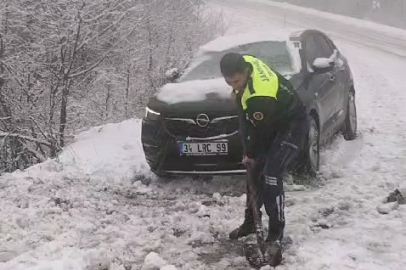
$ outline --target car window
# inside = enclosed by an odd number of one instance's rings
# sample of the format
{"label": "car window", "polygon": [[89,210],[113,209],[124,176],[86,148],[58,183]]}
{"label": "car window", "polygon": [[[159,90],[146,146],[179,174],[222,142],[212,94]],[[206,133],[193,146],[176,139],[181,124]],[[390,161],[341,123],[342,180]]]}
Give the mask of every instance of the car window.
{"label": "car window", "polygon": [[246,54],[250,54],[257,57],[263,61],[273,69],[279,72],[279,73],[283,73],[292,70],[292,64],[289,51],[287,47],[286,42],[279,42],[275,41],[273,42],[260,42],[252,44],[241,46],[241,52],[239,53]]}
{"label": "car window", "polygon": [[272,68],[278,72],[283,74],[286,73],[291,73],[293,69],[292,59],[288,48],[286,42],[282,41],[266,41],[262,42],[241,45],[231,49],[219,52],[207,52],[203,53],[192,62],[189,67],[181,77],[180,81],[187,81],[201,79],[212,79],[221,77],[221,74],[219,64],[222,56],[229,52],[234,52],[253,55],[262,60]]}
{"label": "car window", "polygon": [[324,58],[328,58],[333,54],[333,50],[330,45],[325,38],[321,35],[315,35],[315,40],[317,45],[318,51],[318,56],[316,57]]}
{"label": "car window", "polygon": [[318,57],[317,46],[313,35],[309,35],[305,40],[305,49],[304,51],[305,57],[308,63],[313,63],[316,58]]}
{"label": "car window", "polygon": [[330,48],[332,48],[333,51],[337,49],[337,48],[333,41],[327,37],[324,37],[324,38],[327,42],[329,44]]}

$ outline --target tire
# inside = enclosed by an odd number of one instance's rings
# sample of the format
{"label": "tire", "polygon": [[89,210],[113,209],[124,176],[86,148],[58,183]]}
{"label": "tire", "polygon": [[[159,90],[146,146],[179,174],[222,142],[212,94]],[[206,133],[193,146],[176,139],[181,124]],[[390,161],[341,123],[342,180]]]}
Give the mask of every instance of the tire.
{"label": "tire", "polygon": [[319,127],[317,123],[316,117],[312,115],[310,118],[309,123],[309,128],[307,141],[307,145],[305,154],[306,158],[306,169],[307,173],[311,176],[315,176],[319,170],[320,162],[320,136]]}
{"label": "tire", "polygon": [[347,112],[343,126],[342,132],[345,140],[349,140],[347,141],[353,140],[356,138],[357,126],[357,115],[355,99],[355,95],[353,91],[350,91],[348,99],[347,110]]}
{"label": "tire", "polygon": [[297,165],[288,170],[296,176],[308,178],[309,177],[315,177],[319,169],[320,159],[320,138],[319,127],[317,123],[317,116],[311,115],[308,119],[309,128],[305,144],[303,149],[302,149],[298,159]]}

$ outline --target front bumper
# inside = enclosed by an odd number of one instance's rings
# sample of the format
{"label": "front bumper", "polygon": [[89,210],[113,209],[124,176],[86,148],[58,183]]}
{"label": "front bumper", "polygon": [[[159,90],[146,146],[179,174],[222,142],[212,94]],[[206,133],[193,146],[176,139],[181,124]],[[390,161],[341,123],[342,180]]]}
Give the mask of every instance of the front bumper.
{"label": "front bumper", "polygon": [[[245,174],[245,168],[241,161],[243,152],[240,139],[238,133],[236,132],[220,136],[213,136],[205,138],[185,138],[175,137],[169,134],[161,121],[151,121],[144,119],[142,125],[142,143],[146,159],[152,171],[159,175],[238,175]],[[228,142],[228,155],[204,156],[183,156],[179,154],[177,142],[182,141],[208,142],[222,139]]]}
{"label": "front bumper", "polygon": [[196,171],[198,170],[192,171],[162,171],[162,173],[170,175],[244,175],[246,174],[246,170],[245,169],[243,170],[226,170],[218,171],[220,170],[208,171]]}

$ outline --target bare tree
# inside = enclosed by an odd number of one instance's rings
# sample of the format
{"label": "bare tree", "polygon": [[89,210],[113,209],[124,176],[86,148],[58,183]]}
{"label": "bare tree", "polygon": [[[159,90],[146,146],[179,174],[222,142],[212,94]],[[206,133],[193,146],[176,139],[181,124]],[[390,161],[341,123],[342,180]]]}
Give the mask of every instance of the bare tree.
{"label": "bare tree", "polygon": [[220,24],[219,18],[204,12],[204,5],[202,0],[58,0],[1,0],[0,6],[0,172],[23,168],[57,154],[69,141],[70,135],[77,129],[110,122],[120,121],[140,114],[148,98],[165,82],[164,74],[167,69],[174,67],[182,68],[186,66],[198,47],[214,37]]}

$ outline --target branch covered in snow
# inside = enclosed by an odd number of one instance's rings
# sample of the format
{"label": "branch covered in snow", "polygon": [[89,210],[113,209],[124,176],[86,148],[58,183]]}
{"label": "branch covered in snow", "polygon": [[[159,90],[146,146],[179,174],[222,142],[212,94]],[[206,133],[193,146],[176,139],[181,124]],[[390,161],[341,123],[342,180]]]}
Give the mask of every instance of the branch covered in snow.
{"label": "branch covered in snow", "polygon": [[51,147],[52,145],[52,144],[46,141],[35,138],[29,137],[30,136],[25,136],[20,134],[6,133],[0,132],[0,138],[2,138],[13,137],[22,139],[38,143]]}

